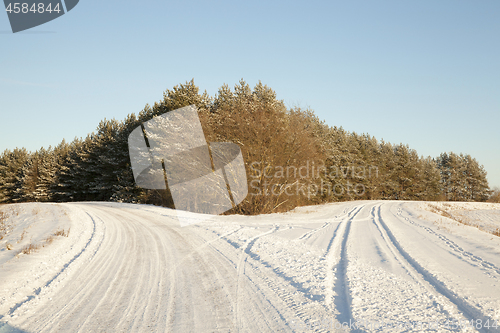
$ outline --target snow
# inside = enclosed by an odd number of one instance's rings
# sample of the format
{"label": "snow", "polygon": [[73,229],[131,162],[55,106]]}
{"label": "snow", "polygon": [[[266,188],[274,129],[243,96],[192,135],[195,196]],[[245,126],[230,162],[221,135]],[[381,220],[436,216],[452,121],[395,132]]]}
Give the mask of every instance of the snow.
{"label": "snow", "polygon": [[[195,225],[180,228],[175,211],[155,206],[112,203],[18,204],[0,206],[0,210],[6,214],[9,233],[0,241],[0,332],[74,332],[109,331],[159,332],[163,331],[196,332],[274,332],[333,331],[344,332],[461,331],[499,332],[500,315],[500,238],[490,233],[500,226],[500,204],[382,201],[356,201],[298,208],[288,213],[254,216],[219,216]],[[18,254],[21,248],[31,243],[40,245],[36,253]],[[68,237],[55,236],[51,243],[44,241],[60,229],[69,231]],[[14,246],[7,251],[7,242]]]}
{"label": "snow", "polygon": [[432,211],[434,207],[451,215],[451,218],[464,224],[472,226],[491,233],[499,230],[500,234],[500,205],[492,203],[474,203],[441,202],[437,203],[428,203],[428,209]]}

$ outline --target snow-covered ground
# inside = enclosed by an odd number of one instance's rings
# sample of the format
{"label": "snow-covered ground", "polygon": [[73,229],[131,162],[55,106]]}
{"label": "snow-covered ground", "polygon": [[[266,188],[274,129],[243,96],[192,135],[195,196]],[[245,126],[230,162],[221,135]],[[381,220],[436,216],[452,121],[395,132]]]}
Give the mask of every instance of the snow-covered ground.
{"label": "snow-covered ground", "polygon": [[[154,206],[107,203],[25,204],[0,206],[1,225],[6,233],[0,241],[0,332],[215,332],[310,332],[345,331],[360,332],[461,331],[500,332],[500,318],[500,238],[486,231],[500,227],[500,204],[463,204],[443,207],[441,203],[369,201],[358,201],[299,208],[290,213],[256,216],[219,216],[207,222],[181,228],[176,221],[174,211]],[[468,226],[442,214],[443,210],[492,227]],[[28,255],[20,252],[30,244],[38,249]],[[435,214],[428,205],[441,205]]]}
{"label": "snow-covered ground", "polygon": [[474,203],[452,202],[427,202],[427,209],[441,215],[449,217],[460,223],[476,227],[490,233],[498,233],[500,236],[500,205],[493,203]]}

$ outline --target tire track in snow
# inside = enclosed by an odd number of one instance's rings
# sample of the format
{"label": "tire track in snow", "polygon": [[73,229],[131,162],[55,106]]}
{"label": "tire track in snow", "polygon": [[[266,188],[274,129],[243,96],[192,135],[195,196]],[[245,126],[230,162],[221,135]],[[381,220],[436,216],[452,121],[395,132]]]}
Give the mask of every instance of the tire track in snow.
{"label": "tire track in snow", "polygon": [[[241,301],[247,295],[250,288],[262,294],[266,300],[267,306],[272,309],[290,329],[293,322],[310,324],[312,320],[317,319],[321,313],[325,317],[331,316],[327,313],[327,309],[322,303],[316,302],[312,302],[305,293],[293,280],[293,278],[286,276],[279,268],[264,260],[257,254],[251,251],[254,244],[265,236],[268,236],[277,232],[280,228],[276,228],[251,238],[246,241],[246,246],[238,247],[241,252],[238,267],[238,277],[239,281],[238,288],[238,318],[242,318],[239,314],[246,303]],[[266,320],[266,324],[270,331],[274,331],[271,325],[272,323]],[[256,309],[261,312],[261,318],[266,318],[266,314],[262,312],[261,308]],[[235,247],[233,242],[226,239],[228,245]],[[317,332],[327,332],[318,328]],[[240,326],[243,322],[238,319]],[[270,309],[265,310],[269,313]]]}
{"label": "tire track in snow", "polygon": [[[266,232],[260,234],[249,239],[245,242],[246,246],[242,247],[239,256],[239,261],[237,265],[237,280],[236,293],[237,297],[236,304],[236,309],[234,315],[234,320],[239,332],[239,327],[242,327],[241,323],[242,319],[240,313],[242,305],[244,301],[242,294],[245,289],[243,287],[245,276],[245,265],[250,254],[250,250],[251,248],[259,238],[276,232],[278,229],[277,225],[274,228]],[[268,328],[272,328],[267,321],[266,321]]]}
{"label": "tire track in snow", "polygon": [[358,208],[357,207],[353,207],[350,211],[349,208],[345,208],[342,216],[336,216],[332,219],[330,221],[326,221],[321,227],[311,230],[303,234],[302,236],[297,239],[301,240],[306,240],[310,238],[315,234],[319,232],[324,230],[330,226],[332,222],[332,220],[341,220],[348,216],[354,211]]}
{"label": "tire track in snow", "polygon": [[[88,323],[88,319],[91,315],[96,313],[97,306],[90,308],[85,304],[101,304],[102,299],[109,293],[108,285],[118,278],[118,273],[123,267],[126,261],[121,260],[122,252],[118,244],[123,243],[121,230],[117,233],[104,232],[102,240],[98,248],[93,251],[86,265],[79,267],[77,280],[79,280],[78,285],[72,288],[65,289],[58,297],[66,300],[69,295],[73,296],[68,301],[55,303],[65,305],[53,312],[48,316],[43,325],[39,330],[42,331],[51,331],[54,326],[63,326],[65,330],[76,331],[81,331]],[[90,216],[93,216],[92,219],[99,222],[105,229],[105,223],[98,215],[86,213]],[[75,320],[75,316],[81,318],[86,318],[83,321]],[[106,256],[98,255],[105,250]],[[117,245],[110,247],[106,245],[111,243]],[[115,262],[121,263],[118,269]]]}
{"label": "tire track in snow", "polygon": [[[275,331],[280,327],[276,323],[276,315],[283,319],[279,311],[272,302],[265,297],[258,296],[263,294],[262,286],[254,284],[250,278],[245,273],[245,265],[248,258],[251,254],[250,249],[258,238],[275,232],[279,229],[276,225],[274,228],[249,239],[245,241],[246,246],[236,246],[227,236],[235,233],[243,229],[243,227],[221,234],[217,233],[218,237],[208,240],[198,235],[204,242],[194,250],[200,250],[205,248],[205,251],[210,250],[214,256],[211,265],[212,269],[215,262],[221,263],[214,272],[220,276],[220,281],[224,280],[224,274],[218,274],[217,270],[221,268],[230,266],[232,269],[224,269],[225,274],[235,274],[234,282],[235,280],[234,292],[229,292],[227,296],[234,310],[226,312],[233,313],[232,318],[233,330],[239,330],[240,327],[253,327],[258,330],[265,326],[270,331]],[[209,229],[193,226],[200,230],[215,232]],[[249,310],[251,307],[252,312],[249,319]],[[242,309],[248,310],[244,314]],[[253,293],[248,290],[253,288]],[[174,270],[180,265],[178,263]]]}
{"label": "tire track in snow", "polygon": [[[436,302],[441,303],[445,302],[447,307],[453,307],[457,309],[469,320],[476,320],[480,319],[484,324],[488,319],[488,322],[494,322],[493,319],[483,314],[480,310],[469,304],[465,300],[449,289],[436,277],[428,271],[406,252],[396,238],[387,225],[383,220],[381,213],[381,205],[373,208],[373,221],[381,233],[386,243],[393,254],[413,278],[427,289],[434,298]],[[498,330],[494,330],[483,326],[479,331],[482,332],[498,332]],[[439,295],[443,296],[440,300]]]}
{"label": "tire track in snow", "polygon": [[[294,322],[309,324],[321,312],[316,310],[324,310],[323,306],[318,304],[316,307],[309,307],[315,305],[308,302],[309,301],[301,292],[297,293],[297,289],[291,285],[289,280],[284,277],[279,275],[272,267],[268,267],[265,263],[257,260],[252,260],[247,263],[253,268],[249,272],[245,272],[245,276],[253,287],[253,289],[259,290],[265,297],[270,306],[276,311],[280,318],[287,326],[291,331]],[[317,330],[317,332],[324,332],[324,330]]]}
{"label": "tire track in snow", "polygon": [[[335,231],[325,253],[326,265],[326,276],[325,281],[326,285],[325,300],[325,305],[332,310],[336,310],[337,323],[349,323],[352,319],[350,294],[346,275],[347,271],[347,243],[352,221],[366,205],[361,205],[350,210],[347,216],[339,225]],[[342,237],[337,237],[338,232]]]}
{"label": "tire track in snow", "polygon": [[[175,266],[170,269],[169,274],[168,280],[170,281],[168,295],[168,304],[166,307],[166,319],[167,327],[172,331],[175,319],[175,313],[174,309],[176,309],[177,305],[176,295],[178,291],[177,275],[176,275],[178,268],[185,264],[186,256],[184,256],[180,261],[175,264]],[[211,232],[217,234],[216,238],[209,240],[205,242],[201,245],[191,251],[198,251],[206,247],[211,247],[212,249],[216,249],[212,244],[222,240],[226,240],[226,237],[242,229],[241,226],[235,230],[230,231],[222,234],[219,234],[214,231],[210,230]],[[185,239],[177,232],[170,228],[169,231],[173,233],[177,242],[186,243]],[[169,253],[168,257],[175,257],[175,254],[171,250],[171,248],[167,246],[166,248],[168,253]],[[201,228],[201,226],[197,225],[193,225],[192,228]],[[218,251],[220,255],[225,256],[222,252]],[[236,267],[236,264],[233,265]]]}
{"label": "tire track in snow", "polygon": [[[224,267],[207,258],[213,258],[205,251],[200,251],[205,245],[200,246],[195,233],[188,229],[182,229],[166,225],[164,221],[156,222],[159,215],[143,216],[149,213],[133,215],[115,208],[87,206],[82,208],[91,215],[98,225],[105,225],[108,231],[103,235],[104,241],[100,247],[92,241],[92,251],[86,251],[76,262],[82,263],[73,268],[73,274],[70,280],[71,284],[58,289],[59,293],[54,300],[54,307],[44,308],[36,307],[36,315],[25,321],[24,326],[38,332],[51,331],[69,331],[74,332],[111,330],[118,331],[200,331],[202,326],[212,330],[234,331],[230,315],[232,302],[223,288],[230,284],[231,276],[218,273]],[[178,264],[176,269],[168,269],[172,262]]]}
{"label": "tire track in snow", "polygon": [[[136,263],[131,264],[130,260],[135,260],[132,258],[127,261],[122,261],[119,267],[116,267],[116,272],[110,283],[110,287],[106,289],[105,293],[95,306],[93,310],[82,323],[82,329],[87,329],[88,326],[93,326],[90,322],[102,308],[109,308],[113,309],[112,305],[117,303],[124,298],[127,293],[126,288],[118,288],[121,276],[129,276],[135,272]],[[132,241],[127,243],[127,247],[137,250],[137,242],[136,238],[132,238]],[[123,227],[127,232],[128,234],[134,231],[129,224],[124,224]],[[130,306],[125,309],[121,309],[122,319],[129,313]],[[139,280],[144,280],[145,270],[139,270]],[[138,287],[127,281],[130,290],[138,290]],[[123,321],[119,320],[115,327],[121,327]],[[113,310],[108,316],[113,317]],[[135,303],[131,301],[129,305]],[[132,300],[135,298],[132,295]]]}
{"label": "tire track in snow", "polygon": [[454,251],[455,256],[461,259],[465,259],[464,261],[470,264],[476,268],[478,263],[487,270],[495,275],[500,277],[500,268],[492,263],[485,260],[478,256],[466,251],[461,247],[453,241],[448,238],[442,234],[437,232],[430,228],[422,225],[413,220],[408,217],[404,217],[402,213],[402,208],[398,206],[397,216],[409,223],[422,229],[426,231],[430,234],[438,238],[451,249]]}
{"label": "tire track in snow", "polygon": [[34,294],[29,296],[25,301],[19,303],[12,307],[8,313],[9,316],[16,316],[18,312],[23,311],[23,307],[29,308],[31,305],[30,303],[34,302],[38,297],[50,292],[55,288],[54,285],[66,280],[64,274],[72,270],[75,266],[79,266],[85,256],[91,248],[91,244],[98,247],[92,251],[95,254],[101,246],[103,237],[97,240],[97,235],[98,223],[88,214],[87,214],[92,224],[92,232],[88,240],[80,251],[73,257],[64,264],[62,269],[58,272],[48,281],[41,287],[35,290]]}
{"label": "tire track in snow", "polygon": [[[124,225],[128,234],[132,234],[136,235],[129,244],[129,248],[134,252],[138,254],[135,258],[131,258],[120,274],[115,277],[114,285],[108,290],[118,290],[118,292],[112,293],[108,296],[104,297],[104,302],[97,307],[114,309],[111,317],[120,317],[118,323],[110,323],[120,328],[129,326],[132,330],[141,326],[143,322],[150,321],[159,317],[158,310],[163,301],[163,294],[159,286],[162,282],[162,267],[166,267],[166,262],[161,253],[166,253],[168,248],[160,246],[161,242],[158,236],[149,228],[143,228],[141,224],[135,224],[131,223]],[[123,276],[130,276],[132,275],[136,276],[134,280],[130,279],[126,281],[127,287],[119,287],[120,282],[119,278]],[[131,218],[130,215],[123,214],[121,211],[116,211],[114,215],[124,221]],[[153,249],[158,249],[155,251],[145,251],[141,249],[141,244],[148,244]],[[114,305],[119,304],[125,299],[129,301],[119,308]],[[133,322],[127,322],[127,318],[134,318]],[[156,311],[149,309],[156,304]],[[149,255],[149,260],[145,260],[144,255]],[[158,325],[156,329],[161,329],[165,326]],[[175,285],[175,278],[171,283]],[[152,281],[149,283],[144,283],[144,281]],[[133,290],[132,294],[128,290]]]}
{"label": "tire track in snow", "polygon": [[326,221],[321,227],[314,229],[311,230],[305,233],[300,237],[297,239],[302,240],[306,240],[318,232],[327,228],[331,223],[330,221]]}
{"label": "tire track in snow", "polygon": [[[194,285],[206,292],[210,291],[211,295],[210,302],[212,303],[210,307],[206,307],[204,310],[210,308],[212,315],[210,319],[214,319],[213,325],[229,330],[235,329],[233,323],[224,314],[232,312],[230,307],[232,296],[224,291],[224,281],[228,279],[227,275],[222,274],[221,270],[228,271],[220,262],[217,258],[206,252],[200,252],[218,239],[216,239],[196,245],[189,241],[186,236],[193,237],[197,235],[191,233],[189,229],[167,227],[169,236],[172,236],[170,243],[174,243],[178,249],[182,249],[182,253],[174,253],[173,258],[182,256],[170,270],[168,280],[173,282],[170,286],[168,294],[168,304],[166,308],[166,320],[168,331],[178,330],[177,325],[179,321],[179,310],[182,314],[186,313],[194,317],[198,317],[200,311],[200,307],[194,307],[195,301],[191,298],[199,296],[192,293],[190,285]],[[200,330],[196,326],[188,325],[183,325],[181,330],[194,331]],[[180,321],[186,323],[193,322],[193,318],[186,318]],[[185,269],[189,267],[194,268],[193,272]],[[210,261],[205,257],[211,256]],[[199,281],[190,281],[197,279]]]}
{"label": "tire track in snow", "polygon": [[[231,269],[225,266],[205,248],[218,239],[206,241],[193,232],[193,228],[181,228],[176,226],[155,221],[157,216],[153,214],[146,220],[142,214],[138,214],[136,219],[138,226],[134,234],[143,234],[143,238],[139,243],[145,244],[151,242],[150,236],[154,239],[158,239],[158,250],[154,251],[155,257],[162,259],[155,265],[150,265],[149,270],[160,271],[164,273],[156,274],[157,278],[149,280],[158,282],[152,285],[142,283],[143,291],[137,288],[132,297],[130,304],[141,303],[140,295],[148,294],[151,301],[143,302],[141,307],[128,307],[126,311],[130,314],[122,317],[122,322],[125,323],[126,318],[134,317],[134,328],[140,324],[145,325],[146,320],[141,321],[139,317],[153,319],[163,315],[165,328],[157,327],[158,331],[197,331],[201,328],[196,325],[228,330],[234,330],[233,324],[226,314],[231,312],[232,297],[225,286],[229,285],[228,275],[223,275]],[[205,297],[203,304],[208,302],[207,306],[201,306],[196,299],[199,295],[208,293],[210,297]],[[199,316],[208,318],[204,321],[196,320]],[[169,262],[175,262],[175,266],[170,266]],[[124,216],[125,219],[131,212],[127,212]],[[155,229],[155,223],[161,230]],[[143,315],[137,316],[138,310]],[[132,300],[137,296],[137,302]],[[152,287],[153,291],[147,290]],[[118,210],[116,214],[121,214]]]}
{"label": "tire track in snow", "polygon": [[[283,312],[282,319],[289,325],[295,322],[307,325],[311,327],[317,322],[318,318],[330,318],[332,309],[321,302],[311,302],[311,299],[307,296],[305,291],[293,281],[293,278],[287,276],[275,266],[261,259],[259,255],[251,252],[251,248],[246,248],[247,252],[251,261],[244,261],[255,268],[249,272],[253,273],[258,269],[262,274],[252,274],[252,278],[249,274],[244,275],[256,286],[260,286],[267,285],[271,293],[265,292],[266,297],[272,301],[273,307],[279,311]],[[319,326],[315,326],[315,332],[328,332],[328,330]],[[336,235],[342,223],[338,224],[331,239],[337,239]],[[343,211],[350,216],[357,208],[353,209],[347,213],[347,208]],[[284,303],[284,309],[278,309],[279,303]],[[321,228],[314,231],[323,230]],[[273,298],[277,296],[277,301]]]}
{"label": "tire track in snow", "polygon": [[[255,254],[251,252],[251,248],[257,240],[265,236],[278,232],[280,227],[275,227],[271,230],[260,234],[245,241],[242,247],[225,237],[245,228],[241,227],[237,230],[228,232],[219,237],[220,242],[210,241],[209,247],[216,253],[219,260],[223,260],[233,266],[236,273],[235,300],[234,304],[233,319],[237,331],[244,327],[246,331],[261,331],[264,327],[269,331],[282,331],[288,322],[282,312],[284,309],[279,307],[280,302],[271,301],[276,293],[276,289],[273,284],[268,281],[264,283],[261,282],[256,266],[262,269],[266,269],[262,263],[255,259]],[[266,274],[267,277],[273,274]],[[277,319],[281,319],[281,324]]]}

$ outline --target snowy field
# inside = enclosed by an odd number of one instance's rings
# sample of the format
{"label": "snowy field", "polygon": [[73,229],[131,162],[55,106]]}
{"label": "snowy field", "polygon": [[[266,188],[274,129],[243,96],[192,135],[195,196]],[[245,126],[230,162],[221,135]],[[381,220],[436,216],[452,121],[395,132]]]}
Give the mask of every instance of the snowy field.
{"label": "snowy field", "polygon": [[[152,206],[108,203],[22,204],[0,206],[0,332],[449,332],[500,332],[500,277],[500,238],[490,233],[500,227],[500,204],[359,201],[298,208],[290,213],[256,216],[219,216],[208,222],[181,228],[176,221],[172,210]],[[469,225],[459,222],[460,218],[469,221]]]}
{"label": "snowy field", "polygon": [[429,202],[426,208],[429,210],[452,219],[463,224],[473,226],[490,233],[498,233],[500,236],[500,205],[492,203],[480,203],[438,202],[433,203]]}

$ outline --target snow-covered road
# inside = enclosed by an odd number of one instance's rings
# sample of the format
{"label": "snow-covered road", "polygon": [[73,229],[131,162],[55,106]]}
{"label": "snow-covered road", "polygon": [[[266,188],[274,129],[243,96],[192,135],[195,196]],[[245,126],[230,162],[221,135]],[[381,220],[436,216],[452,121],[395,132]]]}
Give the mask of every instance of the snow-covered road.
{"label": "snow-covered road", "polygon": [[[299,208],[290,213],[255,216],[219,216],[209,221],[181,228],[176,221],[172,210],[152,206],[106,203],[28,204],[1,206],[11,230],[0,242],[0,332],[232,332],[351,331],[355,332],[452,331],[500,332],[500,318],[500,238],[477,228],[463,225],[427,210],[427,203],[408,202],[360,201]],[[466,209],[478,212],[475,217],[500,226],[498,204],[463,204]],[[68,237],[57,237],[51,242],[43,241],[54,229],[71,229]],[[36,253],[15,255],[29,242],[41,245]],[[6,250],[7,242],[15,249]]]}

